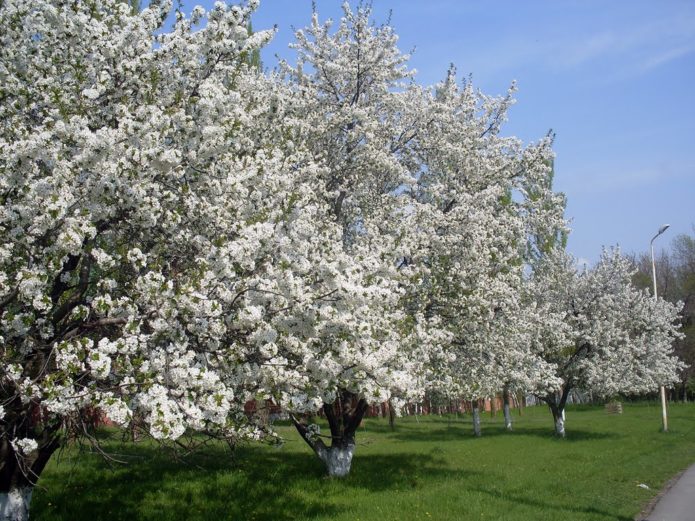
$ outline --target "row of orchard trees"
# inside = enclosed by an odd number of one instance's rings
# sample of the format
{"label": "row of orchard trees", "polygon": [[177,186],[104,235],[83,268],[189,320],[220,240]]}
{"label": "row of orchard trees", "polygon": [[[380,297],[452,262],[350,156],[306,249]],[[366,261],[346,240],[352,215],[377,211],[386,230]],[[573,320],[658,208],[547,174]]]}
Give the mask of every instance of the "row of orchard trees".
{"label": "row of orchard trees", "polygon": [[[310,27],[296,33],[297,64],[281,63],[274,74],[262,73],[249,59],[273,34],[247,31],[256,1],[240,6],[217,3],[209,13],[197,7],[189,18],[178,12],[172,29],[164,27],[172,3],[154,2],[137,14],[119,0],[0,2],[0,327],[0,519],[26,519],[34,483],[54,451],[71,435],[90,435],[89,411],[102,410],[113,422],[145,429],[157,440],[176,440],[191,431],[235,441],[273,436],[243,413],[247,400],[271,400],[290,413],[298,430],[335,477],[348,474],[355,446],[355,431],[370,402],[416,400],[427,390],[473,399],[507,388],[535,392],[548,402],[558,423],[570,388],[587,387],[609,394],[622,390],[643,391],[674,380],[680,363],[670,354],[678,309],[630,287],[630,266],[615,252],[606,252],[595,269],[581,272],[562,250],[564,197],[552,192],[551,139],[525,147],[516,139],[499,135],[513,94],[497,98],[478,93],[469,82],[457,83],[453,70],[434,89],[416,85],[392,28],[371,23],[368,9],[345,10],[336,28],[313,17]],[[329,423],[329,436],[304,422],[304,416],[322,410]]]}

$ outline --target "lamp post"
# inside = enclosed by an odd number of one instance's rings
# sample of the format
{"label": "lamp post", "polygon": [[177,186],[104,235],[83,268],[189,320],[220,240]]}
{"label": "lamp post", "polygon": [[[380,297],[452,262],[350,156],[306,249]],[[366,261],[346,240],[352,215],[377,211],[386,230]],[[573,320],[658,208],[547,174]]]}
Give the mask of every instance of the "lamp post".
{"label": "lamp post", "polygon": [[[652,268],[654,300],[657,300],[657,290],[656,275],[654,251],[654,240],[667,230],[670,225],[668,224],[664,224],[659,229],[656,235],[651,239],[650,244]],[[666,404],[665,388],[662,384],[660,387],[660,394],[662,410],[662,424],[663,432],[668,432],[668,422]]]}

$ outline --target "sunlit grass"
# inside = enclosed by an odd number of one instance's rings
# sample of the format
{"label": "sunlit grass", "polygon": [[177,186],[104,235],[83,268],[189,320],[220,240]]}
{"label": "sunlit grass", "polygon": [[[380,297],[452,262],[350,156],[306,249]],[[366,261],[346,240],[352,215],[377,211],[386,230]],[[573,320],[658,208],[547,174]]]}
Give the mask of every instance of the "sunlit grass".
{"label": "sunlit grass", "polygon": [[602,408],[568,409],[566,440],[553,437],[552,420],[546,407],[528,408],[521,417],[515,414],[515,431],[506,433],[501,417],[484,416],[483,438],[473,438],[470,417],[449,418],[439,417],[399,418],[395,432],[391,432],[386,419],[368,419],[360,430],[352,475],[341,480],[323,478],[323,467],[290,427],[279,428],[288,441],[280,448],[246,445],[232,453],[221,445],[211,447],[184,462],[173,462],[169,455],[150,443],[121,444],[117,436],[106,445],[131,463],[111,469],[96,455],[69,450],[49,464],[34,495],[32,517],[39,520],[314,520],[462,520],[473,519],[510,520],[631,520],[671,476],[695,461],[695,405],[672,405],[669,434],[660,433],[660,411],[655,405],[626,405],[624,415],[608,415]]}

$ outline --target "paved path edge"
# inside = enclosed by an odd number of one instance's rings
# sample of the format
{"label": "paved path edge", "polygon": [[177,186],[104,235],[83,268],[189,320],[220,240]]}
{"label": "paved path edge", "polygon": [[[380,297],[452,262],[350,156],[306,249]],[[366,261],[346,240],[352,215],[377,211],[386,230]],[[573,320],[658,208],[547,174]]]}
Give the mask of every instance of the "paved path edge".
{"label": "paved path edge", "polygon": [[683,475],[691,466],[695,466],[695,464],[683,469],[667,481],[663,488],[657,493],[634,519],[634,521],[649,521],[648,518],[655,508],[657,504],[666,493],[670,491],[673,487]]}

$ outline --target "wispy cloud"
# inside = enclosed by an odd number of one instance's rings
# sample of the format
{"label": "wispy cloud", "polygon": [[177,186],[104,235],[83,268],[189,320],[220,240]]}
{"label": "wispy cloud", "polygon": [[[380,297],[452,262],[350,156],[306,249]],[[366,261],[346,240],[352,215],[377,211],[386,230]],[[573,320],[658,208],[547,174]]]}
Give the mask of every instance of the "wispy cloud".
{"label": "wispy cloud", "polygon": [[554,51],[545,55],[547,65],[557,70],[575,70],[584,66],[616,64],[615,73],[609,77],[616,79],[621,79],[646,73],[657,67],[685,56],[695,51],[695,16],[686,15],[669,17],[633,25],[627,25],[586,35],[585,39],[559,40]]}
{"label": "wispy cloud", "polygon": [[695,52],[695,44],[669,49],[659,54],[650,57],[644,60],[641,65],[641,71],[645,72],[692,53]]}
{"label": "wispy cloud", "polygon": [[482,52],[478,48],[476,53],[466,57],[468,62],[462,64],[465,69],[486,76],[517,68],[539,68],[558,74],[580,72],[584,69],[599,67],[604,74],[591,75],[597,81],[611,81],[638,76],[670,62],[695,52],[695,13],[672,14],[656,20],[646,19],[616,22],[612,25],[587,30],[588,23],[569,23],[564,20],[564,25],[543,27],[530,38],[528,27],[520,26],[517,32],[509,33]]}

